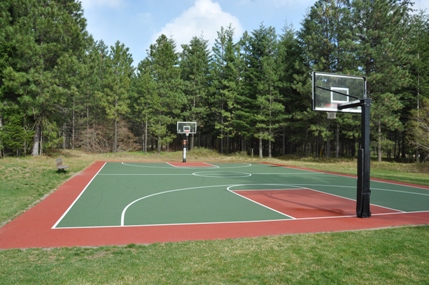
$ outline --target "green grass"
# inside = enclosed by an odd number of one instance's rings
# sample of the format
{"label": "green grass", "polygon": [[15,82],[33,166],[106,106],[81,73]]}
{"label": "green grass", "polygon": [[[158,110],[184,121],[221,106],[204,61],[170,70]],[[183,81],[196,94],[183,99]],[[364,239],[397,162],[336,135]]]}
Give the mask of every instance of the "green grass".
{"label": "green grass", "polygon": [[50,249],[10,250],[0,252],[0,284],[7,284],[307,284],[428,284],[427,269],[429,265],[429,227],[405,227],[407,228],[323,234],[311,234],[216,241],[206,241],[140,245],[130,245],[125,247],[73,248]]}
{"label": "green grass", "polygon": [[[12,250],[0,250],[0,284],[428,284],[427,270],[429,266],[429,226],[421,226],[347,232],[291,235],[242,239],[172,243],[159,243],[148,245],[129,245],[125,247],[69,248]],[[160,161],[181,161],[181,153],[128,153],[93,155],[70,151],[55,154],[51,157],[31,158],[9,158],[0,160],[0,222],[4,224],[51,192],[67,179],[97,160]],[[384,178],[429,185],[429,177],[426,164],[372,163],[372,177]],[[348,160],[296,159],[263,159],[271,162],[352,174],[356,174],[356,160]],[[188,153],[188,160],[215,161],[235,161],[260,162],[255,158],[249,158],[241,154],[222,156],[204,149],[196,149]],[[70,169],[67,173],[56,173],[54,157],[61,156]]]}

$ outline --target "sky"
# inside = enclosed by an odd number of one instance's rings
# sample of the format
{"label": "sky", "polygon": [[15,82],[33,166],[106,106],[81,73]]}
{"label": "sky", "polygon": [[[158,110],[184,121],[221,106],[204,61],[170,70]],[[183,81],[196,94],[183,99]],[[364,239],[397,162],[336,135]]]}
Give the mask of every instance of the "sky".
{"label": "sky", "polygon": [[[222,27],[226,28],[230,25],[235,29],[235,40],[239,39],[245,31],[251,32],[259,28],[262,23],[265,27],[273,26],[276,30],[277,34],[281,34],[285,26],[291,26],[296,30],[300,29],[301,23],[310,7],[314,4],[317,0],[81,0],[85,18],[87,19],[87,31],[97,40],[103,40],[108,46],[112,46],[118,41],[128,47],[136,65],[147,56],[147,51],[160,35],[163,34],[174,39],[177,47],[177,51],[181,51],[181,44],[188,44],[194,35],[208,40],[210,48],[217,37],[217,33]],[[429,0],[415,0],[414,8],[429,11]]]}

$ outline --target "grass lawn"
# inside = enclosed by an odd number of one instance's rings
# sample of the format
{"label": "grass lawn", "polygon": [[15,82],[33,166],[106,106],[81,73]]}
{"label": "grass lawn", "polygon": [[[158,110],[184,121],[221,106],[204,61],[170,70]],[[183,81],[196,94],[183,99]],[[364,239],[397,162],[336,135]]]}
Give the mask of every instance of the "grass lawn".
{"label": "grass lawn", "polygon": [[[429,226],[421,226],[349,232],[291,235],[242,239],[172,243],[159,243],[147,245],[130,245],[123,247],[71,248],[10,250],[0,250],[0,284],[429,284]],[[0,221],[2,225],[14,218],[58,187],[63,182],[96,160],[161,161],[181,161],[181,153],[144,154],[129,153],[90,155],[75,151],[74,150],[37,158],[8,158],[0,160]],[[429,185],[429,167],[424,164],[375,163],[371,165],[372,177]],[[271,162],[352,174],[356,173],[356,160],[296,159],[263,159]],[[206,150],[196,149],[188,153],[188,160],[213,161],[246,161],[256,163],[262,161],[238,155],[222,156]],[[55,158],[62,155],[64,164],[71,166],[67,173],[56,173]]]}

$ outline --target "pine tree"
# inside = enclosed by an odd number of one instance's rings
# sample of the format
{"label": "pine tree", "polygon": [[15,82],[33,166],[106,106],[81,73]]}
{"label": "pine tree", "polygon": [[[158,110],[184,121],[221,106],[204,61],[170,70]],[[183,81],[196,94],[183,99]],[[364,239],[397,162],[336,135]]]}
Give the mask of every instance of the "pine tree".
{"label": "pine tree", "polygon": [[151,75],[155,82],[155,91],[153,95],[152,102],[153,109],[155,110],[153,124],[151,127],[152,131],[158,142],[158,152],[161,152],[161,146],[170,144],[176,135],[170,132],[169,127],[175,123],[175,119],[180,115],[183,104],[185,104],[185,97],[183,93],[183,85],[180,76],[180,70],[178,62],[178,55],[175,50],[175,43],[173,39],[168,39],[165,35],[161,35],[156,41],[156,43],[150,46],[149,52],[147,58]]}
{"label": "pine tree", "polygon": [[308,100],[303,100],[300,93],[294,88],[295,75],[300,73],[299,65],[302,61],[302,51],[298,43],[294,29],[290,26],[285,25],[283,32],[279,37],[277,58],[276,60],[278,68],[278,85],[279,93],[282,98],[285,110],[279,115],[280,125],[282,132],[282,154],[286,155],[286,143],[288,140],[291,144],[294,137],[302,132],[301,126],[296,126],[298,123],[293,120],[293,114],[302,110],[306,110],[308,106]]}
{"label": "pine tree", "polygon": [[154,120],[156,112],[152,103],[153,99],[155,95],[156,87],[156,83],[152,77],[150,71],[150,63],[147,59],[141,61],[138,65],[137,69],[137,73],[132,82],[134,95],[134,100],[133,109],[135,116],[137,122],[142,124],[141,132],[142,136],[142,146],[143,152],[147,152],[148,147],[149,133],[149,127],[154,124]]}
{"label": "pine tree", "polygon": [[[319,71],[331,73],[358,74],[359,69],[357,64],[353,47],[353,40],[350,9],[347,1],[339,0],[319,0],[311,8],[303,23],[302,27],[298,34],[298,38],[300,46],[303,51],[303,57],[306,71],[304,75],[299,77],[299,82],[295,86],[300,89],[303,95],[308,95],[302,99],[310,106],[311,83],[307,75],[313,71]],[[356,115],[342,114],[338,113],[336,121],[328,121],[323,113],[313,112],[302,115],[308,119],[309,128],[314,136],[319,137],[326,142],[326,156],[330,155],[330,140],[335,137],[336,141],[336,145],[335,154],[339,157],[339,144],[340,130],[347,130],[357,134],[359,133],[359,128],[354,124]],[[302,118],[301,114],[296,115]]]}
{"label": "pine tree", "polygon": [[350,17],[349,7],[346,5],[347,1],[339,0],[319,0],[311,7],[309,12],[303,22],[302,27],[298,34],[304,54],[304,59],[311,69],[311,70],[335,73],[342,72],[348,69],[353,71],[356,66],[353,66],[354,58],[349,49],[350,40],[352,39],[351,25],[349,21]]}
{"label": "pine tree", "polygon": [[98,96],[100,103],[105,109],[108,119],[113,120],[114,126],[114,137],[112,150],[117,153],[118,141],[118,123],[122,117],[130,112],[129,106],[130,88],[131,77],[133,73],[132,60],[131,54],[129,53],[129,49],[119,42],[116,42],[115,45],[110,48],[109,56],[106,58],[107,66],[106,78],[104,80],[104,87],[103,92],[98,92]]}
{"label": "pine tree", "polygon": [[407,125],[407,137],[410,144],[415,147],[419,154],[423,154],[423,157],[421,157],[421,161],[426,161],[428,157],[429,153],[429,100],[427,97],[421,99],[419,109],[414,109],[411,113],[410,119]]}
{"label": "pine tree", "polygon": [[80,87],[79,91],[82,97],[82,101],[80,103],[82,110],[78,124],[79,125],[77,134],[78,138],[78,146],[80,146],[87,151],[102,152],[109,146],[104,143],[100,143],[103,139],[99,140],[99,136],[97,133],[100,123],[104,122],[106,118],[102,107],[100,101],[96,95],[100,92],[102,93],[104,88],[103,84],[108,68],[106,59],[108,58],[109,48],[103,41],[94,42],[91,37],[88,44],[87,53],[82,62],[79,77],[80,81]]}
{"label": "pine tree", "polygon": [[215,125],[215,129],[219,131],[218,137],[220,140],[220,152],[223,153],[226,139],[226,144],[227,152],[230,152],[230,138],[235,135],[236,112],[239,108],[238,104],[241,81],[240,71],[241,61],[238,45],[234,43],[234,29],[230,26],[227,28],[221,27],[213,47],[213,58],[211,74],[212,76],[213,96],[211,104],[214,115],[216,119]]}
{"label": "pine tree", "polygon": [[406,102],[410,109],[419,109],[421,98],[429,98],[429,21],[429,16],[422,11],[420,13],[413,16],[411,23],[411,36],[410,40],[412,44],[411,52],[412,56],[412,64],[410,70],[412,81],[410,88],[411,95]]}
{"label": "pine tree", "polygon": [[[185,95],[187,99],[186,109],[183,112],[181,117],[186,121],[193,121],[197,122],[199,129],[199,134],[201,134],[201,127],[205,125],[207,120],[208,112],[207,104],[210,85],[210,68],[209,64],[210,60],[210,53],[208,49],[208,41],[201,37],[193,37],[189,45],[182,45],[183,50],[180,56],[181,77],[184,83],[185,91]],[[191,137],[191,148],[194,148],[194,134]]]}
{"label": "pine tree", "polygon": [[[410,52],[412,62],[409,69],[411,81],[411,84],[403,90],[403,95],[401,98],[404,107],[401,111],[401,121],[405,126],[410,118],[411,117],[416,117],[421,106],[421,100],[425,98],[429,98],[429,51],[427,47],[429,46],[429,16],[422,11],[418,13],[414,14],[411,19],[410,25],[411,29],[409,35],[411,45]],[[407,138],[413,137],[413,135],[410,131],[416,129],[407,127],[407,132],[398,136],[401,148],[398,147],[398,157],[402,151],[401,157],[405,158],[408,153],[407,149],[408,143]],[[416,159],[418,158],[422,150],[418,148],[414,149]],[[416,147],[416,144],[411,143],[411,147]],[[420,134],[416,134],[418,138]]]}
{"label": "pine tree", "polygon": [[250,85],[247,90],[253,92],[254,95],[248,93],[249,97],[254,96],[254,102],[255,106],[254,110],[255,128],[254,136],[258,139],[259,157],[263,158],[263,142],[265,139],[268,143],[268,156],[272,157],[272,143],[275,139],[275,133],[279,127],[280,119],[284,111],[284,106],[279,91],[279,73],[276,60],[278,53],[278,48],[277,37],[274,27],[267,28],[261,24],[258,30],[253,31],[251,36],[243,37],[244,41],[248,40],[244,48],[246,60],[248,68],[247,75],[250,78],[246,81]]}
{"label": "pine tree", "polygon": [[8,146],[4,139],[7,139],[4,134],[4,125],[5,112],[7,107],[6,100],[6,91],[4,87],[4,74],[3,72],[9,64],[9,58],[11,54],[10,45],[9,47],[7,33],[6,31],[11,29],[11,16],[9,10],[9,1],[2,1],[0,4],[0,27],[3,27],[0,30],[0,157],[4,156],[4,151]]}
{"label": "pine tree", "polygon": [[400,96],[401,89],[405,87],[410,83],[410,79],[407,67],[411,62],[409,51],[410,46],[408,38],[409,32],[409,15],[411,4],[409,0],[377,0],[368,2],[364,0],[353,0],[351,4],[351,18],[353,22],[354,48],[359,67],[367,78],[367,93],[372,99],[373,105],[371,119],[376,128],[378,161],[382,160],[382,148],[392,143],[386,136],[384,130],[402,130],[403,126],[400,120],[400,111],[403,107]]}
{"label": "pine tree", "polygon": [[69,143],[73,150],[77,142],[75,142],[77,125],[77,118],[84,108],[83,101],[82,84],[86,79],[82,77],[83,73],[83,67],[82,62],[72,55],[65,55],[58,60],[58,65],[54,68],[55,76],[59,83],[60,88],[57,90],[65,100],[61,112],[61,119],[57,122],[62,125],[63,143],[63,150],[67,147],[68,134],[71,138]]}
{"label": "pine tree", "polygon": [[19,1],[15,0],[8,1],[13,25],[8,31],[11,44],[14,50],[13,59],[4,72],[4,84],[9,91],[15,95],[15,100],[31,120],[34,125],[33,147],[32,154],[37,155],[41,154],[44,148],[57,145],[58,141],[58,127],[53,115],[59,113],[58,107],[64,103],[64,98],[61,97],[61,87],[54,71],[60,59],[65,56],[78,55],[83,54],[85,39],[85,23],[80,2],[69,0],[58,1],[38,0]]}

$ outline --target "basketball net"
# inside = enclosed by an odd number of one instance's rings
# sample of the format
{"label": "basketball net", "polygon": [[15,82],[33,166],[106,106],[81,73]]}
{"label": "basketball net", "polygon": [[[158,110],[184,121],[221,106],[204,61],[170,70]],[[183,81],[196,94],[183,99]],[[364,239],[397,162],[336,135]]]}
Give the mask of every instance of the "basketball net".
{"label": "basketball net", "polygon": [[185,130],[184,131],[187,138],[189,135],[190,130],[187,129]]}

